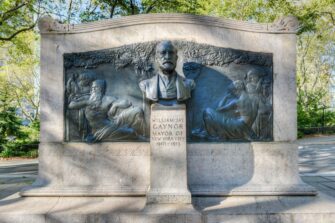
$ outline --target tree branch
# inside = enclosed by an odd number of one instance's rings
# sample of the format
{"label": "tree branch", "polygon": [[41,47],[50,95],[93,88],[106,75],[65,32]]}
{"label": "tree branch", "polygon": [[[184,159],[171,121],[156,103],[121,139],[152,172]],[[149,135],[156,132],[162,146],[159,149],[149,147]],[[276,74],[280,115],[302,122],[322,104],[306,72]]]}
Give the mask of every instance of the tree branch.
{"label": "tree branch", "polygon": [[68,10],[68,15],[67,22],[70,24],[71,15],[72,11],[72,0],[70,0]]}
{"label": "tree branch", "polygon": [[117,2],[118,1],[111,1],[110,17],[111,18],[113,18],[116,6]]}
{"label": "tree branch", "polygon": [[5,12],[0,14],[2,18],[2,21],[6,20],[8,17],[7,15],[7,18],[5,17],[6,15],[18,10],[26,5],[27,5],[27,3],[23,3],[20,5],[16,6],[13,8]]}
{"label": "tree branch", "polygon": [[20,96],[19,95],[15,89],[14,92],[15,96],[16,94],[16,100],[18,104],[18,105],[21,109],[21,110],[25,117],[31,121],[35,120],[33,118],[29,113],[29,112],[26,111],[24,106],[22,105]]}
{"label": "tree branch", "polygon": [[156,4],[160,2],[160,0],[155,0],[157,1],[153,1],[152,4],[149,5],[146,10],[146,13],[148,13],[152,10],[153,10]]}
{"label": "tree branch", "polygon": [[334,15],[330,12],[322,12],[322,14],[326,14],[329,15],[333,24],[334,26],[335,24],[335,20]]}
{"label": "tree branch", "polygon": [[35,27],[36,23],[34,23],[34,24],[26,28],[21,28],[23,29],[18,30],[8,37],[0,37],[0,41],[9,41],[19,34],[26,31],[33,29]]}
{"label": "tree branch", "polygon": [[90,15],[93,14],[96,9],[97,9],[98,5],[97,5],[90,11],[89,12]]}
{"label": "tree branch", "polygon": [[135,13],[135,8],[134,4],[132,0],[130,0],[131,14],[134,15]]}

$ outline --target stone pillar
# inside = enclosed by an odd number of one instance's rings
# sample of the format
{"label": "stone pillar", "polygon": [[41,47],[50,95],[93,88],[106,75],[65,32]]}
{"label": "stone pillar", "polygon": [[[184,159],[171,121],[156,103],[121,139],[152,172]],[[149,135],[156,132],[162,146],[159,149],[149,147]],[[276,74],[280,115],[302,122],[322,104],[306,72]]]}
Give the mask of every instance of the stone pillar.
{"label": "stone pillar", "polygon": [[188,189],[187,178],[187,165],[186,142],[186,106],[183,104],[171,106],[166,106],[158,104],[153,104],[151,107],[150,134],[151,157],[150,160],[150,187],[147,193],[147,203],[150,204],[160,203],[164,204],[172,204],[176,203],[181,204],[191,204],[191,194]]}

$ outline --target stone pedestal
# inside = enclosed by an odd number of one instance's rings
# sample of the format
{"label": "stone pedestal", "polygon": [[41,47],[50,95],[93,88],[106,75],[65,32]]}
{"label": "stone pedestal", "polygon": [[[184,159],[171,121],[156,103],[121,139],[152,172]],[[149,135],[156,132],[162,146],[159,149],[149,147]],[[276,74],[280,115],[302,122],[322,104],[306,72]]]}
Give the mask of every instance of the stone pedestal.
{"label": "stone pedestal", "polygon": [[150,143],[151,148],[150,169],[150,187],[147,196],[147,204],[158,203],[168,203],[191,204],[191,194],[188,189],[187,180],[187,165],[186,142],[186,109],[184,104],[169,106],[165,106],[157,104],[153,104],[151,108],[151,113],[150,130],[151,134]]}

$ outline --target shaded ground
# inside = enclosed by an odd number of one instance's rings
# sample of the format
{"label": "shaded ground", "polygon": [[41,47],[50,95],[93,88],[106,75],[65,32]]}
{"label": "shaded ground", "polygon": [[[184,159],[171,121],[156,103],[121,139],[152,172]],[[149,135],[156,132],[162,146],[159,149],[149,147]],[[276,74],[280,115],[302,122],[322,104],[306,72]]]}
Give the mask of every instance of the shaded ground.
{"label": "shaded ground", "polygon": [[315,187],[319,190],[327,194],[335,197],[335,134],[330,136],[323,136],[307,138],[302,139],[298,140],[299,146],[299,169],[303,180],[307,183]]}
{"label": "shaded ground", "polygon": [[20,160],[1,160],[0,163],[0,199],[7,197],[19,191],[24,187],[33,183],[37,176],[38,168],[38,163],[37,159],[24,159]]}
{"label": "shaded ground", "polygon": [[[330,136],[326,136],[306,138],[298,140],[299,146],[299,167],[302,178],[305,182],[315,187],[319,190],[327,194],[335,197],[335,135]],[[22,160],[0,160],[0,199],[5,198],[21,190],[25,186],[30,184],[37,178],[38,164],[37,159],[28,160]]]}

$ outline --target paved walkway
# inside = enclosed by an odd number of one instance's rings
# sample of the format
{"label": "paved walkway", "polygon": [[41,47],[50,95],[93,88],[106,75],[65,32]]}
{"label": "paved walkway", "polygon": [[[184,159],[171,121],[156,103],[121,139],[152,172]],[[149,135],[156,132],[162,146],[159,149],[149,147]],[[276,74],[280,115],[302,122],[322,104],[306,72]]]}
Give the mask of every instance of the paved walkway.
{"label": "paved walkway", "polygon": [[[331,136],[328,136],[309,138],[298,140],[299,145],[299,166],[302,179],[307,183],[315,187],[319,190],[327,194],[335,197],[335,135]],[[14,160],[6,161],[0,160],[0,199],[7,197],[21,190],[25,186],[30,184],[37,178],[38,164],[37,158],[32,160]]]}
{"label": "paved walkway", "polygon": [[307,183],[315,187],[319,190],[327,194],[335,197],[335,135],[330,136],[325,136],[309,138],[305,138],[298,141],[299,145],[299,169],[303,180]]}
{"label": "paved walkway", "polygon": [[19,191],[24,187],[33,183],[37,176],[38,168],[38,163],[37,159],[32,159],[30,160],[10,160],[8,161],[0,160],[0,199],[7,197]]}

